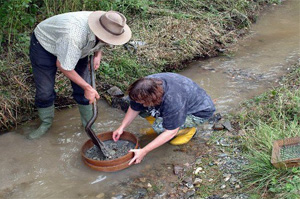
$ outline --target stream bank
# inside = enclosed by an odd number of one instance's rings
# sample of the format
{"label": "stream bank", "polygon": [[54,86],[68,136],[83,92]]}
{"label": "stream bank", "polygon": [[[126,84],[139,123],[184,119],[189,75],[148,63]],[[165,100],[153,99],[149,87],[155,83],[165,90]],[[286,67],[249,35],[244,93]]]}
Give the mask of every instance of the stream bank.
{"label": "stream bank", "polygon": [[[163,71],[173,71],[185,68],[186,62],[196,58],[205,58],[212,57],[224,52],[229,45],[237,41],[239,37],[247,34],[250,26],[256,19],[262,9],[267,5],[281,3],[281,0],[260,0],[256,1],[234,0],[225,1],[213,0],[196,1],[192,0],[171,1],[138,1],[134,0],[114,1],[73,0],[63,1],[53,0],[55,1],[16,1],[11,5],[10,1],[4,3],[0,8],[3,15],[0,19],[3,23],[3,35],[0,35],[1,48],[0,77],[0,131],[3,132],[37,116],[34,107],[34,92],[33,79],[28,54],[30,34],[37,23],[46,18],[62,12],[84,10],[114,9],[124,13],[128,17],[128,22],[134,34],[131,42],[138,46],[137,54],[132,54],[126,51],[122,46],[104,50],[104,54],[101,66],[97,73],[97,86],[103,98],[111,103],[111,99],[106,91],[113,85],[120,87],[123,91],[137,78],[150,74]],[[71,96],[70,81],[58,72],[55,89],[57,93],[56,108],[70,107],[75,104]],[[14,16],[16,20],[12,20]]]}

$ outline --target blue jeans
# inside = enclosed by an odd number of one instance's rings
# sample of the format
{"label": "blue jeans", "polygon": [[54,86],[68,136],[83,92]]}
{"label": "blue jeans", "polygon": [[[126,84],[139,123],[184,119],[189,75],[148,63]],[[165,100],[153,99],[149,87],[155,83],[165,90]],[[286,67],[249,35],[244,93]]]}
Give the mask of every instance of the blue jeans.
{"label": "blue jeans", "polygon": [[[45,50],[40,44],[33,33],[31,37],[30,48],[30,58],[32,66],[33,71],[33,75],[36,89],[35,100],[35,104],[37,108],[44,108],[52,106],[56,97],[56,93],[54,89],[55,79],[57,68],[56,63],[57,57]],[[75,70],[89,85],[91,81],[88,66],[88,56],[79,60],[75,68]],[[76,84],[71,81],[71,83],[73,90],[73,95],[72,93],[74,99],[78,104],[87,105],[90,103],[84,96],[84,90]]]}

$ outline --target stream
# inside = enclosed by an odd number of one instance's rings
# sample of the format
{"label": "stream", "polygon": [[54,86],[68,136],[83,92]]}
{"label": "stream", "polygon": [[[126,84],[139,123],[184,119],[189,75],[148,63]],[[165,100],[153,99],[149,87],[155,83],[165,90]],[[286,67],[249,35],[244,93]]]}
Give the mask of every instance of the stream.
{"label": "stream", "polygon": [[[1,159],[0,166],[0,198],[8,199],[25,198],[35,199],[46,198],[94,198],[102,193],[106,195],[116,195],[122,188],[122,184],[144,173],[154,173],[163,167],[167,170],[169,165],[187,162],[193,159],[193,155],[176,151],[178,147],[166,144],[153,151],[146,156],[142,163],[114,173],[106,173],[93,170],[83,164],[81,158],[80,151],[83,144],[88,138],[81,124],[78,107],[69,108],[60,111],[56,110],[53,125],[47,134],[37,140],[26,140],[25,135],[35,129],[39,123],[38,119],[22,125],[12,131],[0,136],[0,155]],[[236,44],[234,54],[221,56],[201,61],[196,61],[189,64],[188,68],[180,73],[192,79],[205,89],[216,103],[217,112],[223,114],[229,113],[238,107],[239,103],[256,95],[260,94],[277,85],[279,78],[290,70],[290,66],[298,61],[300,57],[300,5],[298,0],[282,1],[282,5],[272,6],[264,13],[252,27],[249,35],[241,40]],[[99,99],[98,106],[98,117],[95,123],[98,133],[115,130],[120,124],[125,114],[123,111],[109,107],[105,101]],[[127,130],[140,138],[142,147],[152,139],[146,138],[139,133],[141,127],[151,127],[143,118],[137,118]],[[170,175],[169,181],[178,177]]]}

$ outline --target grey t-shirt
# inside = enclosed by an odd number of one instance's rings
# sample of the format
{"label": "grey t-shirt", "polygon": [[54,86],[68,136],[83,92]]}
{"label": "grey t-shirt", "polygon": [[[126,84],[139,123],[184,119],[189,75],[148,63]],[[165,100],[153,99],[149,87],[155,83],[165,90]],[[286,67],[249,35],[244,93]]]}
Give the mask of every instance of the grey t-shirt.
{"label": "grey t-shirt", "polygon": [[149,112],[152,116],[157,117],[163,117],[163,126],[165,129],[172,130],[177,128],[184,124],[187,115],[191,114],[204,119],[207,119],[212,116],[214,111],[215,111],[215,107],[211,99],[203,89],[190,79],[184,76],[174,73],[159,73],[157,74],[149,75],[148,78],[154,78],[162,80],[164,93],[163,97],[162,102],[159,106],[153,107],[144,107],[143,105],[131,100],[130,105],[131,108],[136,111],[145,111]]}

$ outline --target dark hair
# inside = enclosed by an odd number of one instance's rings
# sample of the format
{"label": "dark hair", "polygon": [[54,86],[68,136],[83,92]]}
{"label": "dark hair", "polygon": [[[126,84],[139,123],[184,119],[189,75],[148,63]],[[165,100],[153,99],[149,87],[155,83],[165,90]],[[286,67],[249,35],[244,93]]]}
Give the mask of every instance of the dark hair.
{"label": "dark hair", "polygon": [[128,89],[128,94],[131,99],[135,101],[142,101],[146,103],[144,104],[152,104],[155,106],[160,104],[162,100],[163,94],[163,90],[162,81],[158,79],[152,78],[140,78],[130,85]]}

